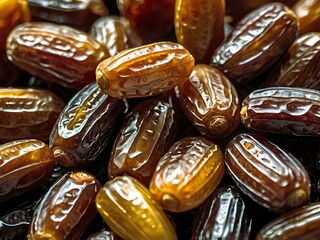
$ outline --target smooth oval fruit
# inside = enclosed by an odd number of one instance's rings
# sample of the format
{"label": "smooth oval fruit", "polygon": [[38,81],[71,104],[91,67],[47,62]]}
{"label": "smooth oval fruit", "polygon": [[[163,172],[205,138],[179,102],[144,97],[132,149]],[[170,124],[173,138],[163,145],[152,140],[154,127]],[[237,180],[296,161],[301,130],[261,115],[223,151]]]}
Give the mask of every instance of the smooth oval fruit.
{"label": "smooth oval fruit", "polygon": [[125,239],[134,239],[147,240],[152,239],[173,240],[177,239],[173,226],[161,208],[152,197],[151,193],[146,187],[133,177],[127,176],[119,176],[111,180],[106,182],[102,189],[98,193],[96,197],[96,206],[100,214],[109,227],[119,236]]}
{"label": "smooth oval fruit", "polygon": [[90,83],[95,81],[95,69],[99,62],[110,56],[107,48],[94,39],[91,35],[71,27],[47,22],[32,22],[21,24],[13,29],[8,37],[7,42],[7,55],[9,60],[22,69],[33,75],[40,77],[42,80],[58,84],[71,89],[80,89]]}
{"label": "smooth oval fruit", "polygon": [[132,98],[152,96],[171,89],[180,84],[189,77],[194,66],[194,59],[190,53],[180,44],[171,42],[159,42],[125,50],[116,55],[101,62],[96,69],[96,79],[103,92],[117,98]]}
{"label": "smooth oval fruit", "polygon": [[233,85],[225,76],[221,71],[216,68],[203,64],[197,64],[189,78],[177,87],[177,94],[182,110],[190,120],[203,135],[212,138],[224,138],[233,133],[240,123],[240,103],[237,91]]}
{"label": "smooth oval fruit", "polygon": [[223,71],[229,79],[238,84],[251,80],[266,71],[275,61],[279,59],[299,34],[297,19],[295,15],[291,9],[281,3],[273,2],[256,9],[247,15],[240,21],[236,25],[228,36],[214,53],[212,58],[211,65],[217,67]]}
{"label": "smooth oval fruit", "polygon": [[187,137],[176,142],[160,160],[152,177],[149,188],[155,199],[159,203],[163,209],[174,212],[182,212],[190,210],[200,205],[214,190],[220,181],[224,173],[224,160],[223,155],[218,145],[209,140],[202,137]]}
{"label": "smooth oval fruit", "polygon": [[56,161],[62,166],[73,169],[87,166],[92,163],[109,142],[121,116],[126,112],[127,106],[126,100],[112,98],[102,92],[96,83],[91,83],[86,86],[75,94],[62,111],[53,128],[50,137],[49,145],[52,149]]}
{"label": "smooth oval fruit", "polygon": [[187,0],[176,0],[174,23],[175,25],[175,33],[178,42],[186,48],[192,54],[195,59],[196,63],[204,63],[209,64],[213,53],[223,40],[224,38],[224,28],[225,6],[225,0],[195,0],[191,1]]}
{"label": "smooth oval fruit", "polygon": [[21,195],[44,184],[45,182],[50,176],[53,171],[55,163],[51,149],[44,143],[35,139],[28,139],[22,140],[13,141],[0,145],[0,202],[3,202],[7,200]]}
{"label": "smooth oval fruit", "polygon": [[320,117],[319,113],[320,109],[320,91],[305,88],[291,87],[271,87],[256,90],[247,96],[242,103],[241,116],[241,121],[248,129],[260,132],[286,134],[292,134],[298,136],[320,136]]}
{"label": "smooth oval fruit", "polygon": [[96,180],[94,176],[84,171],[67,172],[54,183],[40,202],[36,210],[33,215],[28,234],[28,239],[32,240],[41,239],[79,239],[82,234],[93,220],[97,213],[95,206],[95,198],[97,193],[101,187],[100,183]]}
{"label": "smooth oval fruit", "polygon": [[310,194],[310,180],[305,168],[293,155],[279,147],[260,135],[245,133],[237,135],[234,139],[230,141],[225,150],[225,163],[229,174],[241,190],[252,199],[259,204],[274,212],[282,212],[296,207],[306,202]]}

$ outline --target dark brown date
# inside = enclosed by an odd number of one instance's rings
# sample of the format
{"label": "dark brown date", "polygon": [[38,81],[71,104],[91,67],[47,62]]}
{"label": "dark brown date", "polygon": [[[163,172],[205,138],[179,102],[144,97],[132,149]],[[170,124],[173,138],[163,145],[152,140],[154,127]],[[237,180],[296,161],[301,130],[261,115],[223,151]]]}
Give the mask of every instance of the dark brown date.
{"label": "dark brown date", "polygon": [[28,234],[28,239],[32,240],[43,239],[79,239],[82,234],[93,220],[97,213],[95,206],[95,198],[97,193],[101,187],[100,183],[96,180],[94,176],[84,171],[77,171],[67,173],[64,175],[53,184],[39,204],[39,205],[33,215]]}
{"label": "dark brown date", "polygon": [[14,197],[20,196],[30,190],[35,189],[42,185],[50,176],[53,171],[55,162],[53,156],[51,149],[44,143],[38,140],[32,139],[28,139],[24,140],[19,140],[10,142],[0,145],[0,203]]}
{"label": "dark brown date", "polygon": [[256,90],[247,96],[242,103],[241,118],[242,123],[249,129],[260,132],[272,133],[289,134],[300,136],[320,136],[320,117],[319,113],[320,109],[320,91],[303,88],[293,87],[271,87]]}
{"label": "dark brown date", "polygon": [[32,215],[31,213],[25,210],[17,210],[12,212],[11,212],[1,217],[0,218],[0,239],[7,240],[21,239],[25,239],[25,238],[27,234]]}
{"label": "dark brown date", "polygon": [[310,194],[310,179],[303,165],[293,155],[277,146],[260,135],[244,133],[237,135],[234,139],[230,141],[225,150],[225,161],[228,172],[240,189],[254,201],[272,211],[277,212],[282,212],[296,207],[306,202]]}
{"label": "dark brown date", "polygon": [[129,115],[123,125],[113,146],[113,149],[109,160],[108,171],[109,178],[113,178],[120,175],[126,174],[134,177],[147,186],[148,186],[154,171],[158,162],[174,142],[176,134],[176,129],[177,125],[175,112],[169,104],[159,100],[148,100],[140,103]]}
{"label": "dark brown date", "polygon": [[186,115],[201,133],[206,136],[212,138],[224,138],[233,133],[240,123],[240,101],[236,90],[232,83],[228,80],[222,72],[216,68],[202,64],[197,64],[189,78],[177,87],[177,95],[182,109]]}
{"label": "dark brown date", "polygon": [[90,35],[77,29],[62,25],[45,22],[33,22],[21,24],[15,28],[8,37],[7,42],[7,57],[17,66],[33,75],[40,77],[42,80],[55,83],[71,89],[80,89],[89,83],[95,82],[95,69],[99,62],[110,56],[108,49],[98,42]]}
{"label": "dark brown date", "polygon": [[91,83],[85,87],[76,94],[72,98],[61,113],[52,130],[50,137],[49,145],[52,149],[56,161],[61,165],[67,168],[80,168],[88,165],[93,162],[98,155],[108,143],[119,120],[118,117],[125,113],[127,108],[127,104],[126,100],[112,98],[102,92],[96,83]]}
{"label": "dark brown date", "polygon": [[112,230],[104,230],[99,232],[98,232],[90,235],[87,239],[88,240],[121,240],[121,238],[116,235]]}
{"label": "dark brown date", "polygon": [[219,68],[225,73],[227,77],[235,83],[242,83],[251,80],[266,71],[287,49],[299,34],[297,19],[293,11],[286,6],[280,3],[274,2],[263,6],[253,11],[247,15],[234,27],[232,31],[225,40],[215,52],[213,56],[211,64]]}

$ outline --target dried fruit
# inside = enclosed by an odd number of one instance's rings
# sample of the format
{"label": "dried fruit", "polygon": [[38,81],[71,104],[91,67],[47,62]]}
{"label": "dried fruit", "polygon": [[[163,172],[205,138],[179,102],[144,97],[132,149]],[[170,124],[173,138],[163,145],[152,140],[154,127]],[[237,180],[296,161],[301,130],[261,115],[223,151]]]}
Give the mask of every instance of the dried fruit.
{"label": "dried fruit", "polygon": [[4,240],[15,239],[24,239],[27,234],[29,226],[31,219],[31,213],[25,210],[17,210],[0,217],[0,239],[6,239]]}

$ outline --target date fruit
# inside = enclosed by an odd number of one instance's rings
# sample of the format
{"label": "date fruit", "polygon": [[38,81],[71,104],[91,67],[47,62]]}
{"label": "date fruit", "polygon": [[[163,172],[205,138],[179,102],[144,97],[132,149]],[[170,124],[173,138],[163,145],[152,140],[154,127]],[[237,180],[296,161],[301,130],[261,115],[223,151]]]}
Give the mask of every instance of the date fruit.
{"label": "date fruit", "polygon": [[224,173],[224,160],[223,155],[218,145],[209,140],[202,137],[187,137],[176,142],[160,160],[152,177],[149,188],[155,199],[159,203],[163,209],[173,212],[182,212],[190,210],[199,206],[214,190],[220,181]]}
{"label": "date fruit", "polygon": [[189,78],[177,87],[177,94],[182,110],[189,119],[203,135],[212,138],[224,138],[233,133],[240,123],[240,101],[236,90],[232,83],[231,83],[219,69],[203,64],[197,64]]}
{"label": "date fruit", "polygon": [[149,190],[135,178],[128,176],[119,176],[107,182],[98,193],[96,197],[96,206],[100,214],[111,230],[124,239],[132,239],[147,240],[151,239],[172,240],[177,239],[173,226],[161,208],[153,198]]}
{"label": "date fruit", "polygon": [[225,150],[225,163],[229,174],[240,189],[254,201],[272,211],[277,212],[282,212],[299,206],[306,202],[310,194],[310,180],[307,172],[303,165],[293,155],[279,147],[260,135],[247,133],[237,135],[232,141],[230,141]]}
{"label": "date fruit", "polygon": [[169,42],[159,42],[125,50],[116,55],[102,61],[98,66],[96,70],[96,79],[102,91],[111,96],[117,98],[134,98],[152,96],[174,88],[188,78],[192,71],[194,66],[194,58],[183,46],[177,43]]}
{"label": "date fruit", "polygon": [[95,81],[95,69],[99,62],[110,56],[108,49],[98,42],[90,35],[74,28],[63,25],[45,22],[33,22],[22,24],[14,28],[8,37],[7,42],[7,55],[9,60],[22,69],[33,75],[41,78],[42,80],[55,83],[71,89],[80,89],[89,83]]}
{"label": "date fruit", "polygon": [[31,213],[25,210],[17,210],[0,217],[0,239],[7,240],[21,239],[25,239],[25,237],[27,234],[30,222],[31,222]]}

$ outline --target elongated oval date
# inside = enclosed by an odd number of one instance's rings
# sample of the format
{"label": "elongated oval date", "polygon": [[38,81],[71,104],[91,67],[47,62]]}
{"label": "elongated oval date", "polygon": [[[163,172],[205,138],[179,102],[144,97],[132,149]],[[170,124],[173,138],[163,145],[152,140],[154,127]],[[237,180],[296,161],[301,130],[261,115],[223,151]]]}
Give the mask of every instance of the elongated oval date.
{"label": "elongated oval date", "polygon": [[0,239],[10,240],[19,239],[25,239],[25,238],[27,234],[32,215],[31,213],[25,210],[17,210],[0,217]]}
{"label": "elongated oval date", "polygon": [[291,154],[259,135],[255,134],[244,133],[237,135],[234,139],[230,141],[225,150],[225,163],[229,174],[234,180],[238,187],[247,195],[256,202],[274,212],[281,212],[299,206],[306,202],[310,194],[310,179],[303,165]]}
{"label": "elongated oval date", "polygon": [[299,24],[300,33],[303,34],[310,32],[319,32],[320,30],[320,23],[319,25],[320,17],[319,11],[320,7],[320,1],[318,0],[299,0],[292,6],[292,10],[294,11],[297,16]]}
{"label": "elongated oval date", "polygon": [[94,176],[84,171],[74,171],[65,174],[54,183],[40,202],[36,210],[33,215],[28,234],[28,239],[32,240],[41,239],[79,239],[82,234],[93,220],[97,213],[95,206],[95,198],[101,187],[100,183],[96,180]]}
{"label": "elongated oval date", "polygon": [[242,83],[251,80],[262,73],[270,67],[287,49],[299,34],[297,19],[293,11],[281,3],[274,2],[263,6],[253,11],[247,15],[234,27],[232,31],[225,40],[214,53],[212,59],[211,64],[221,69],[226,75],[231,80],[235,83]]}
{"label": "elongated oval date", "polygon": [[108,143],[112,135],[113,131],[117,125],[119,117],[126,112],[127,104],[126,100],[112,98],[102,92],[96,83],[91,83],[75,94],[62,111],[53,128],[50,137],[49,145],[52,149],[56,160],[59,164],[67,168],[80,168],[88,165],[93,162],[98,155]]}
{"label": "elongated oval date", "polygon": [[225,5],[225,0],[195,0],[191,1],[187,0],[176,0],[174,23],[175,23],[175,32],[178,42],[188,49],[194,57],[196,62],[209,64],[213,53],[223,40],[224,38],[224,27]]}
{"label": "elongated oval date", "polygon": [[320,203],[318,202],[294,209],[289,212],[282,215],[269,223],[262,228],[258,233],[256,237],[257,240],[279,240],[286,239],[290,240],[297,239],[318,239],[320,235],[320,231],[319,227],[320,223]]}
{"label": "elongated oval date", "polygon": [[46,81],[55,83],[71,89],[80,89],[89,83],[95,81],[95,69],[99,62],[110,56],[107,48],[94,39],[91,35],[71,27],[47,22],[33,22],[21,24],[16,27],[9,35],[7,41],[7,57],[17,66],[33,75],[37,76]]}
{"label": "elongated oval date", "polygon": [[231,134],[236,129],[240,123],[240,103],[237,91],[233,85],[219,69],[203,64],[199,64],[195,66],[190,78],[178,86],[178,93],[177,95],[182,109],[186,115],[202,134],[211,138],[224,138]]}
{"label": "elongated oval date", "polygon": [[223,155],[218,145],[209,140],[202,137],[187,137],[176,142],[160,160],[152,177],[149,188],[154,197],[163,209],[174,212],[183,212],[197,207],[212,193],[220,181],[224,173],[224,160]]}
{"label": "elongated oval date", "polygon": [[96,199],[96,206],[101,216],[108,225],[116,234],[125,239],[139,239],[143,240],[154,239],[172,240],[177,239],[175,231],[171,223],[157,202],[152,197],[151,193],[144,185],[134,178],[129,176],[119,176],[111,180],[107,181],[103,187],[98,193]]}
{"label": "elongated oval date", "polygon": [[32,189],[34,189],[42,185],[50,176],[53,171],[55,162],[51,149],[44,143],[35,139],[28,139],[22,140],[13,141],[0,145],[0,203],[14,197],[21,195]]}
{"label": "elongated oval date", "polygon": [[215,190],[211,196],[201,205],[195,217],[193,225],[192,238],[194,240],[202,239],[241,240],[249,240],[251,229],[251,220],[247,212],[248,207],[243,200],[240,192],[236,187],[229,185]]}
{"label": "elongated oval date", "polygon": [[320,68],[317,66],[320,66],[320,32],[311,32],[313,33],[308,33],[301,36],[295,40],[283,57],[279,66],[275,67],[270,76],[266,84],[268,86],[278,86],[299,87],[315,89],[320,90]]}
{"label": "elongated oval date", "polygon": [[174,142],[176,134],[177,123],[175,111],[173,109],[170,105],[162,101],[156,99],[141,102],[130,114],[124,123],[115,141],[109,161],[108,166],[108,174],[110,179],[120,175],[127,174],[134,177],[147,186],[148,186],[157,164],[160,159],[171,146]]}
{"label": "elongated oval date", "polygon": [[65,105],[64,101],[50,90],[31,88],[0,88],[0,141],[1,143],[17,140],[31,138],[35,138],[44,142],[48,142],[51,130]]}
{"label": "elongated oval date", "polygon": [[247,96],[242,103],[241,116],[242,123],[249,129],[260,132],[274,133],[287,134],[291,134],[299,136],[320,136],[320,117],[319,113],[320,109],[320,91],[303,88],[293,87],[271,87],[256,90]]}
{"label": "elongated oval date", "polygon": [[106,17],[102,17],[95,21],[91,26],[89,32],[94,38],[107,47],[111,56],[113,56],[122,51],[130,48],[137,47],[142,45],[142,41],[140,37],[136,34],[129,21],[125,17],[117,16],[108,16]]}
{"label": "elongated oval date", "polygon": [[159,42],[125,50],[116,55],[101,62],[96,69],[96,80],[103,91],[111,96],[118,98],[131,98],[152,96],[171,89],[178,85],[188,78],[192,71],[194,66],[194,58],[183,46],[177,43],[169,42]]}

